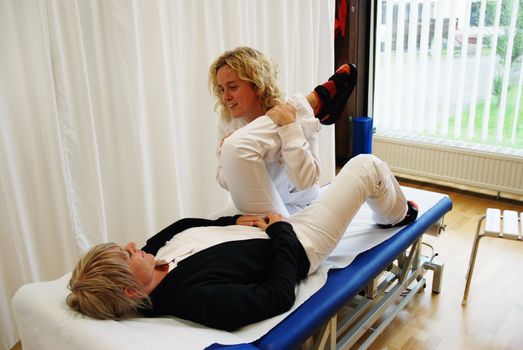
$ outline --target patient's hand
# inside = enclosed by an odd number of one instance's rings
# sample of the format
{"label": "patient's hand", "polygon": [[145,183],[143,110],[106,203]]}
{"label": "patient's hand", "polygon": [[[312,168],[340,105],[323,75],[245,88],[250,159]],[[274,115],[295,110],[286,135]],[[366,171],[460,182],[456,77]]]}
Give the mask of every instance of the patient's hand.
{"label": "patient's hand", "polygon": [[282,221],[286,221],[287,219],[286,217],[278,213],[268,213],[264,218],[264,220],[256,222],[256,226],[264,230],[266,230],[268,226],[276,222]]}
{"label": "patient's hand", "polygon": [[238,225],[251,226],[259,227],[257,223],[264,222],[264,220],[265,216],[255,215],[242,215],[236,220],[236,224]]}

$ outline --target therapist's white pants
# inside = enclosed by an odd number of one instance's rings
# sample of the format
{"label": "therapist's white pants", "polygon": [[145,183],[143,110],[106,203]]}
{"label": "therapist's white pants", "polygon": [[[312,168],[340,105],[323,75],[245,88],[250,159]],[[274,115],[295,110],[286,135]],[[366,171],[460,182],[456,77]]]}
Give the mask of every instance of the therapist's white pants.
{"label": "therapist's white pants", "polygon": [[359,155],[348,162],[320,197],[303,210],[289,218],[298,238],[303,245],[311,265],[309,273],[314,272],[325,258],[326,259],[341,239],[350,223],[365,201],[373,211],[373,220],[379,224],[394,224],[403,220],[407,212],[407,201],[397,181],[385,163],[373,155]]}

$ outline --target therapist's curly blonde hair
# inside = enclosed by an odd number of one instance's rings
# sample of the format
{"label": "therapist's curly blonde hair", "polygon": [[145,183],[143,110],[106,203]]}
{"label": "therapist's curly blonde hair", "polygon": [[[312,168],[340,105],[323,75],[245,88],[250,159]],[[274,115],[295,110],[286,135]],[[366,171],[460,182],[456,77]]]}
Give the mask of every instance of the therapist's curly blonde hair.
{"label": "therapist's curly blonde hair", "polygon": [[[131,273],[125,252],[116,243],[103,243],[92,248],[78,262],[73,272],[69,284],[70,293],[66,299],[67,305],[74,310],[93,318],[100,319],[123,319],[131,317],[140,309],[151,307],[151,302],[143,287],[134,277]],[[131,297],[127,291],[132,291]]]}
{"label": "therapist's curly blonde hair", "polygon": [[232,118],[229,110],[226,105],[222,102],[221,95],[217,80],[217,72],[222,66],[227,65],[233,69],[238,74],[239,78],[252,84],[259,94],[264,111],[268,110],[281,102],[282,93],[277,83],[278,73],[277,66],[266,55],[255,49],[248,47],[239,47],[233,50],[225,52],[214,61],[210,67],[209,72],[209,87],[216,99],[215,106],[215,110],[219,113],[221,117],[228,121]]}

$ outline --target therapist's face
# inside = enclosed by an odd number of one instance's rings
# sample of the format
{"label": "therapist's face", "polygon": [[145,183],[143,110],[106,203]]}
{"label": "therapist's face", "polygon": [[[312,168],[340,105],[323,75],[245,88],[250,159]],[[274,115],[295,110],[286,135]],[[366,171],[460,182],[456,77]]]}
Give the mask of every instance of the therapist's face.
{"label": "therapist's face", "polygon": [[146,287],[152,282],[154,269],[155,269],[155,257],[152,255],[141,250],[137,249],[137,246],[135,242],[130,242],[121,248],[126,252],[127,252],[129,256],[128,260],[131,273],[139,283]]}
{"label": "therapist's face", "polygon": [[240,79],[238,73],[229,66],[228,65],[224,65],[218,69],[216,75],[218,88],[221,93],[221,100],[222,102],[230,112],[233,118],[242,118],[246,121],[249,122],[265,114],[265,112],[262,107],[261,99],[254,85],[247,81]]}

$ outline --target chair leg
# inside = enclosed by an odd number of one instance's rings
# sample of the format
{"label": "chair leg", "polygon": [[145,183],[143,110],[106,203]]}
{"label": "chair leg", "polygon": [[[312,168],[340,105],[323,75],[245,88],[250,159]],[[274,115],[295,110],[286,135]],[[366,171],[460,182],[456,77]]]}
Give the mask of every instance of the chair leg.
{"label": "chair leg", "polygon": [[486,216],[483,216],[478,222],[476,233],[471,253],[466,280],[466,284],[463,297],[462,304],[463,306],[467,305],[467,299],[474,268],[476,258],[480,240],[484,236],[480,232],[482,222],[484,221]]}

